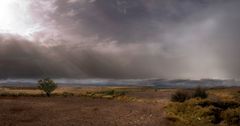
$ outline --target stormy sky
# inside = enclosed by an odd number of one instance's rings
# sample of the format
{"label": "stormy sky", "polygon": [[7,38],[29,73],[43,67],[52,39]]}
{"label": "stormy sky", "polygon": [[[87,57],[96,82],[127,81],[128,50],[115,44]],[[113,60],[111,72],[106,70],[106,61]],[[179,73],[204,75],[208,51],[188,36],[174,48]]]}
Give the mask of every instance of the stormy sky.
{"label": "stormy sky", "polygon": [[236,0],[6,0],[0,1],[0,78],[37,78],[41,77],[68,78],[160,78],[171,79],[182,78],[193,79],[210,78],[223,79],[240,78],[240,1]]}

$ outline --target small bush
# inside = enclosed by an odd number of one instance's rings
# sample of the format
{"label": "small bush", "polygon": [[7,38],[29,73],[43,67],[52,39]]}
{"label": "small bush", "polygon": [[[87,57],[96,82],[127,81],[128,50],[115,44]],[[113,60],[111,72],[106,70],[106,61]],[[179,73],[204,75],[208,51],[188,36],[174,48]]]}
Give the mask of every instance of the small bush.
{"label": "small bush", "polygon": [[75,95],[72,93],[67,92],[63,92],[62,95],[62,96],[66,97],[73,96]]}
{"label": "small bush", "polygon": [[40,97],[44,95],[42,94],[36,94],[22,93],[12,93],[6,92],[2,92],[1,91],[0,96],[7,97],[22,97],[20,96],[29,97]]}
{"label": "small bush", "polygon": [[115,96],[122,96],[126,95],[127,91],[115,91]]}
{"label": "small bush", "polygon": [[211,123],[215,124],[219,124],[222,120],[221,115],[222,109],[220,108],[215,107],[211,106],[209,109],[209,112],[207,112],[207,116],[212,116],[211,120],[210,118]]}
{"label": "small bush", "polygon": [[[240,102],[237,101],[233,99],[225,100],[208,99],[204,99],[197,97],[198,98],[193,98],[184,102],[180,103],[176,102],[168,104],[165,108],[167,114],[167,118],[166,119],[172,123],[173,123],[173,125],[179,126],[179,124],[183,125],[200,126],[204,125],[205,126],[214,126],[218,125],[225,126],[240,126]],[[180,99],[179,96],[185,96],[184,94],[187,94],[188,89],[187,91],[176,92],[173,96],[178,96],[177,98]]]}
{"label": "small bush", "polygon": [[186,100],[190,99],[189,93],[185,91],[181,90],[176,91],[173,95],[172,93],[171,100],[171,101],[176,102],[184,102]]}
{"label": "small bush", "polygon": [[[215,116],[215,111],[211,112],[212,111],[210,107],[201,107],[196,105],[197,103],[202,101],[202,99],[190,99],[186,101],[181,103],[177,102],[171,103],[166,106],[165,109],[167,117],[166,119],[174,124],[172,125],[175,126],[179,126],[180,124],[183,126],[213,126],[215,125],[209,122],[215,120],[214,114]],[[205,124],[210,124],[208,125]],[[170,116],[170,120],[169,118]]]}
{"label": "small bush", "polygon": [[203,99],[208,97],[208,95],[205,89],[204,89],[200,87],[199,87],[197,88],[196,88],[193,94],[193,98],[203,98]]}
{"label": "small bush", "polygon": [[240,108],[235,108],[237,109],[228,109],[222,113],[222,116],[226,124],[227,123],[228,125],[232,125],[239,126],[240,124]]}
{"label": "small bush", "polygon": [[111,90],[103,92],[103,94],[108,95],[114,95],[115,91],[114,90]]}
{"label": "small bush", "polygon": [[173,115],[170,115],[166,116],[166,118],[167,120],[172,122],[176,122],[182,120],[177,116]]}
{"label": "small bush", "polygon": [[0,96],[12,96],[12,94],[6,92],[2,92],[1,94],[0,92]]}
{"label": "small bush", "polygon": [[115,90],[105,90],[107,91],[102,91],[95,93],[98,94],[108,95],[117,96],[121,96],[126,95],[127,91]]}
{"label": "small bush", "polygon": [[236,108],[240,106],[240,103],[235,101],[212,101],[207,100],[200,102],[196,105],[202,106],[200,107],[205,107],[212,106],[220,108],[224,110],[228,109],[229,108]]}
{"label": "small bush", "polygon": [[57,87],[57,84],[52,80],[48,78],[41,80],[38,81],[39,87],[39,89],[44,91],[49,98],[51,94]]}

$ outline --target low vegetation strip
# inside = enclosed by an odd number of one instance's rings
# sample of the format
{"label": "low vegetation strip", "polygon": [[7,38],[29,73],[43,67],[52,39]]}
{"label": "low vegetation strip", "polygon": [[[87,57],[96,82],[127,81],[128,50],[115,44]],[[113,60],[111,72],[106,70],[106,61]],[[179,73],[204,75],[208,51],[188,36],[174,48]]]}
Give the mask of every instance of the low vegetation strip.
{"label": "low vegetation strip", "polygon": [[126,95],[128,91],[120,90],[102,90],[104,91],[89,92],[86,93],[86,96],[97,98],[106,98],[111,99],[117,97]]}
{"label": "low vegetation strip", "polygon": [[[47,96],[43,93],[31,94],[33,93],[20,93],[22,92],[18,93],[14,93],[4,92],[0,92],[0,96],[5,97],[3,96],[8,97],[43,97]],[[72,93],[66,92],[62,92],[64,93],[53,93],[52,96],[62,96],[66,97],[70,96],[74,96],[74,94]]]}

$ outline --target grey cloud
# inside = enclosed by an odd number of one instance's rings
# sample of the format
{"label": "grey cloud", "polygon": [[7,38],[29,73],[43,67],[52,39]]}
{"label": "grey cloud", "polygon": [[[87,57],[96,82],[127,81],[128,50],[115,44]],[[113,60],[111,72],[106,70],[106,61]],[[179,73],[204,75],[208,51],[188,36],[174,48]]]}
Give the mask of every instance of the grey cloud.
{"label": "grey cloud", "polygon": [[235,0],[226,1],[222,0],[211,1],[207,0],[133,0],[55,0],[53,1],[41,1],[32,3],[32,14],[36,21],[46,27],[43,31],[33,35],[34,40],[27,40],[23,38],[15,36],[11,36],[6,39],[6,35],[2,35],[0,41],[0,68],[2,77],[39,77],[43,76],[80,78],[83,77],[106,78],[179,78],[189,78],[193,79],[206,78],[239,78],[240,70],[240,62],[238,54],[240,54],[239,22],[240,16],[238,13],[240,3]]}
{"label": "grey cloud", "polygon": [[[189,16],[194,14],[200,10],[208,7],[210,3],[205,0],[199,1],[190,1],[186,0],[182,1],[174,0],[169,1],[165,1],[149,0],[151,1],[141,0],[134,1],[130,0],[97,0],[94,2],[85,1],[81,0],[75,1],[74,3],[63,0],[57,0],[54,4],[56,8],[56,12],[50,15],[53,19],[57,21],[58,26],[62,29],[70,30],[73,34],[79,34],[87,36],[97,35],[101,38],[110,38],[122,42],[143,42],[163,32],[170,26],[180,22]],[[67,29],[64,26],[67,25]]]}

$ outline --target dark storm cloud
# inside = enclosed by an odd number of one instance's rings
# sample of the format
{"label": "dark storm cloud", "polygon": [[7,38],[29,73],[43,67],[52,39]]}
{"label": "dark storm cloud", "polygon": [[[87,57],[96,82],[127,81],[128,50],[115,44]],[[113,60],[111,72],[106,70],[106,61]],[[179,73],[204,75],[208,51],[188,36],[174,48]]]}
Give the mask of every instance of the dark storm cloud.
{"label": "dark storm cloud", "polygon": [[[113,43],[102,44],[96,45],[86,45],[81,48],[75,46],[63,44],[51,47],[48,47],[37,42],[32,42],[18,36],[6,35],[2,35],[0,44],[1,50],[0,54],[1,60],[0,68],[1,70],[1,78],[13,77],[14,78],[25,78],[32,77],[34,78],[50,76],[51,77],[71,77],[75,78],[84,77],[119,78],[137,78],[152,77],[157,75],[153,72],[155,68],[157,60],[152,57],[147,58],[150,61],[145,61],[148,55],[149,51],[145,51],[137,52],[141,48],[143,50],[147,48],[141,45],[125,46],[117,46]],[[167,59],[163,57],[162,66],[168,66],[172,59]],[[128,54],[128,53],[135,50],[136,54]],[[145,67],[147,63],[149,66]],[[170,72],[170,69],[167,70]],[[165,76],[164,74],[161,76]]]}
{"label": "dark storm cloud", "polygon": [[18,36],[6,35],[0,35],[0,68],[2,77],[40,77],[44,76],[59,77],[91,77],[114,78],[149,78],[153,77],[166,78],[189,78],[193,79],[204,78],[239,78],[240,64],[239,56],[240,52],[240,44],[239,39],[240,27],[239,23],[240,19],[239,8],[240,3],[236,0],[217,0],[213,1],[207,0],[105,0],[58,0],[46,1],[32,1],[31,10],[32,15],[38,23],[45,27],[43,31],[34,34],[32,41]]}
{"label": "dark storm cloud", "polygon": [[66,25],[68,26],[68,30],[71,29],[74,35],[80,33],[89,36],[96,35],[102,38],[109,38],[123,42],[143,42],[163,32],[176,23],[181,23],[181,21],[199,11],[208,7],[212,3],[205,0],[196,1],[182,0],[184,1],[172,0],[168,1],[166,0],[162,1],[156,0],[115,0],[99,0],[93,1],[83,0],[79,0],[71,2],[67,0],[57,0],[55,2],[56,12],[50,15],[56,21],[59,26]]}
{"label": "dark storm cloud", "polygon": [[59,64],[54,63],[55,61],[51,59],[51,53],[48,49],[37,44],[29,41],[25,39],[18,36],[7,35],[5,34],[6,35],[1,35],[0,46],[1,51],[0,56],[0,68],[1,72],[0,76],[4,78],[9,77],[37,77],[47,75],[58,75],[62,73],[64,68],[60,68]]}

